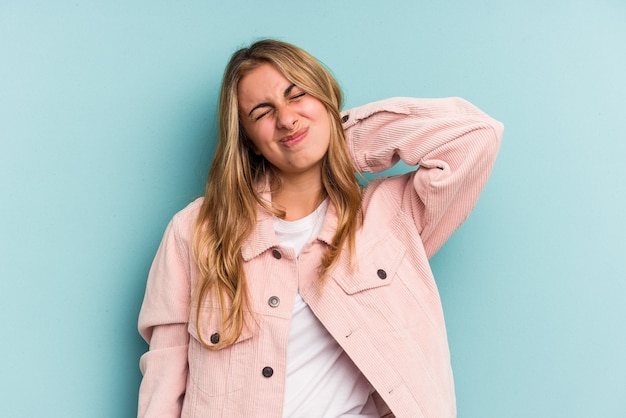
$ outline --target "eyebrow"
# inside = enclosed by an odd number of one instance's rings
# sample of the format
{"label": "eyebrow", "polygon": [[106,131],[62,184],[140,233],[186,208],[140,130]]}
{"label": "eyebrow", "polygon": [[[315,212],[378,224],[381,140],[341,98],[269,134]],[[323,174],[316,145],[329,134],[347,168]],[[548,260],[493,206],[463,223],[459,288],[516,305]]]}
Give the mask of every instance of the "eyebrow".
{"label": "eyebrow", "polygon": [[[251,117],[253,112],[258,109],[260,108],[267,107],[271,106],[271,103],[265,102],[261,102],[263,103],[260,103],[255,106],[249,111],[248,116]],[[296,86],[295,84],[291,84],[291,85],[287,87],[283,93],[284,97],[288,97]]]}

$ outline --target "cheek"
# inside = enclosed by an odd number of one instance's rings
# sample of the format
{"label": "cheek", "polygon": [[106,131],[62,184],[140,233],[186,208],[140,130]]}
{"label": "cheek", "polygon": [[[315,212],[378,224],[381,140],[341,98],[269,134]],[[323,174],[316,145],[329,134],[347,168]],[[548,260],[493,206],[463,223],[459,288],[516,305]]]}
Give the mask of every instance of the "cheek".
{"label": "cheek", "polygon": [[248,135],[250,145],[256,154],[260,154],[263,150],[268,148],[273,141],[273,130],[263,124],[258,124],[252,129],[246,129],[247,137]]}
{"label": "cheek", "polygon": [[328,112],[324,106],[320,104],[320,106],[317,110],[317,115],[318,125],[330,134],[330,127],[331,125],[330,120],[330,116]]}
{"label": "cheek", "polygon": [[318,120],[318,125],[320,130],[324,135],[326,139],[326,141],[330,141],[331,127],[330,119],[329,118],[327,114],[325,112],[325,114],[321,116]]}

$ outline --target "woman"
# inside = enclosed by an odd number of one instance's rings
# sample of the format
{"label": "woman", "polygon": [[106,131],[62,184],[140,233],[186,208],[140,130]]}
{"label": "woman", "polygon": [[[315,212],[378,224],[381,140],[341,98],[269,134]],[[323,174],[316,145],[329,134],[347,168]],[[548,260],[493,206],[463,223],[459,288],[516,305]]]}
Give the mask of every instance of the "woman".
{"label": "woman", "polygon": [[[139,322],[140,333],[151,346],[139,364],[144,375],[139,396],[139,416],[238,417],[451,417],[456,415],[452,374],[441,304],[428,260],[468,215],[488,177],[499,147],[502,125],[462,99],[388,99],[341,113],[341,91],[330,73],[306,52],[290,44],[265,39],[235,53],[226,68],[220,96],[218,145],[207,183],[205,195],[177,214],[169,224],[150,272]],[[401,160],[420,169],[396,177],[376,179],[362,191],[354,172],[380,172]]]}

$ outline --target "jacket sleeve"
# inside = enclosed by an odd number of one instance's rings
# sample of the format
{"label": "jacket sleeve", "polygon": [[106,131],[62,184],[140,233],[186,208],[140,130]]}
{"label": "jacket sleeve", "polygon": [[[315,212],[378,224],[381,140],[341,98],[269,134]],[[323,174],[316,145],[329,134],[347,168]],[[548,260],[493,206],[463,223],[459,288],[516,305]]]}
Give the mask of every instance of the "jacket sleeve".
{"label": "jacket sleeve", "polygon": [[475,205],[492,169],[498,151],[504,125],[490,117],[465,100],[459,98],[429,99],[393,98],[369,104],[343,113],[344,128],[352,157],[359,171],[376,173],[388,169],[400,161],[411,166],[420,166],[417,170],[397,178],[393,186],[399,210],[410,212],[417,227],[429,258],[438,250],[467,217]]}
{"label": "jacket sleeve", "polygon": [[140,312],[138,324],[139,332],[149,345],[149,351],[140,358],[140,367],[143,377],[139,392],[138,417],[180,417],[186,386],[188,367],[187,361],[189,337],[187,327],[190,296],[190,281],[189,250],[181,236],[178,221],[176,216],[168,226],[151,267],[148,278],[144,300]]}

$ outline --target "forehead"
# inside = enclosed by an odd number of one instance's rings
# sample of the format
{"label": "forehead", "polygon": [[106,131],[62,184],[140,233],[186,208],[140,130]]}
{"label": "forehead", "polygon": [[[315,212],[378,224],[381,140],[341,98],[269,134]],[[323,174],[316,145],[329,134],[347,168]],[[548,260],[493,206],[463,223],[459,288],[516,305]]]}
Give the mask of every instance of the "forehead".
{"label": "forehead", "polygon": [[240,80],[237,87],[237,95],[240,106],[247,102],[248,104],[259,101],[265,101],[282,98],[285,90],[292,84],[275,66],[269,63],[263,63],[246,74]]}

